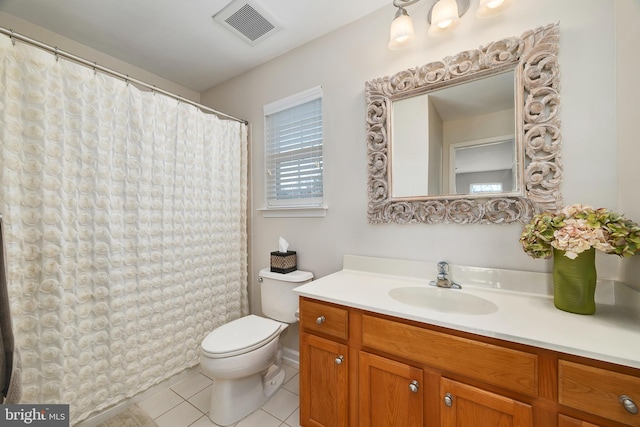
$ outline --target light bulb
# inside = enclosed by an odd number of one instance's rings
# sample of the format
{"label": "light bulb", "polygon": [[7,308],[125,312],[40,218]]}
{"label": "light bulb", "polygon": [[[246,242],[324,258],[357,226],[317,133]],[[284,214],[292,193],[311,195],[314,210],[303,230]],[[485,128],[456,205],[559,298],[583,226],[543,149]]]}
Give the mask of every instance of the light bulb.
{"label": "light bulb", "polygon": [[458,7],[456,0],[439,0],[433,7],[431,13],[431,25],[428,33],[431,35],[437,35],[443,33],[445,30],[449,30],[455,28],[459,22]]}
{"label": "light bulb", "polygon": [[443,29],[445,29],[451,25],[453,21],[453,19],[447,19],[449,20],[444,20],[438,23],[437,26]]}
{"label": "light bulb", "polygon": [[481,18],[489,18],[497,15],[501,13],[512,5],[513,0],[480,0],[480,3],[476,13],[476,17]]}
{"label": "light bulb", "polygon": [[414,29],[412,20],[403,8],[400,7],[393,22],[390,29],[390,34],[389,49],[396,50],[407,46],[407,45],[414,37]]}

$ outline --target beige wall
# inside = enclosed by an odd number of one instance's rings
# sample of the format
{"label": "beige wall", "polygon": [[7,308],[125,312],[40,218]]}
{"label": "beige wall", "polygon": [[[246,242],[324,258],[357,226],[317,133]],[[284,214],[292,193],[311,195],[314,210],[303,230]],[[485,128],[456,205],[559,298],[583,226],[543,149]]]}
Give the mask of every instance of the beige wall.
{"label": "beige wall", "polygon": [[[637,54],[640,40],[640,27],[637,20],[640,15],[640,2],[632,0],[616,1],[616,79],[617,85],[616,92],[617,96],[616,103],[617,113],[616,117],[617,135],[618,163],[619,209],[636,222],[640,221],[640,140],[638,129],[640,89],[637,71],[640,67],[640,59]],[[621,260],[621,278],[627,283],[631,284],[640,290],[640,254],[630,259]]]}
{"label": "beige wall", "polygon": [[[276,249],[278,236],[284,236],[298,253],[299,268],[313,272],[318,277],[340,270],[343,254],[352,254],[435,261],[446,260],[454,264],[540,271],[550,271],[551,261],[533,260],[523,252],[518,240],[523,225],[454,225],[396,224],[372,225],[367,223],[366,154],[364,82],[432,61],[499,39],[552,23],[560,22],[560,50],[564,178],[562,186],[565,204],[580,203],[617,210],[624,205],[640,221],[639,201],[630,209],[626,200],[636,196],[632,187],[618,190],[618,181],[632,180],[633,167],[620,165],[621,176],[617,176],[618,164],[616,132],[631,125],[616,123],[616,107],[635,114],[630,101],[616,103],[615,4],[626,3],[621,12],[629,27],[640,18],[635,0],[520,0],[501,16],[488,20],[475,19],[473,12],[479,1],[472,0],[470,9],[453,35],[437,38],[428,37],[423,23],[426,15],[424,1],[408,9],[416,24],[416,44],[407,50],[391,51],[386,48],[389,26],[395,11],[391,5],[339,30],[327,35],[202,94],[203,103],[231,114],[247,118],[252,124],[251,163],[252,182],[251,239],[251,282],[253,310],[260,313],[259,289],[256,285],[256,273],[269,263],[268,253]],[[318,85],[322,85],[324,94],[325,199],[329,209],[326,218],[265,219],[256,209],[264,206],[264,171],[262,105]],[[615,278],[638,260],[620,260],[610,255],[598,254],[599,277]],[[638,146],[630,138],[623,149],[629,157],[638,158]],[[627,52],[637,51],[629,38]],[[630,60],[618,54],[619,62]]]}
{"label": "beige wall", "polygon": [[200,96],[198,92],[179,85],[143,69],[139,68],[84,45],[79,41],[75,41],[64,37],[4,12],[0,11],[0,26],[43,43],[56,47],[61,50],[118,72],[157,87],[158,88],[178,95],[195,102],[200,102]]}
{"label": "beige wall", "polygon": [[[558,21],[561,29],[561,50],[560,54],[564,167],[563,191],[566,203],[583,203],[617,209],[619,204],[617,180],[616,123],[614,2],[602,0],[521,0],[501,16],[490,20],[478,20],[472,14],[478,2],[474,0],[456,32],[448,37],[433,38],[426,36],[424,1],[411,8],[418,32],[415,46],[407,50],[391,51],[386,48],[389,24],[395,14],[392,6],[387,7],[202,94],[201,102],[229,113],[247,118],[252,124],[252,174],[253,208],[251,212],[252,285],[259,269],[269,264],[268,253],[276,248],[278,236],[284,236],[299,255],[299,268],[312,271],[318,277],[340,270],[344,253],[431,261],[446,260],[456,264],[542,271],[550,270],[550,262],[530,259],[521,249],[518,240],[523,225],[450,225],[398,224],[373,225],[367,224],[365,115],[364,92],[365,81],[429,62],[498,39]],[[320,84],[324,91],[325,155],[325,199],[329,208],[326,218],[265,219],[256,209],[264,205],[263,178],[264,174],[262,105]],[[614,257],[602,255],[598,259],[600,277],[617,277],[619,265]],[[253,306],[259,312],[258,292],[254,292]]]}

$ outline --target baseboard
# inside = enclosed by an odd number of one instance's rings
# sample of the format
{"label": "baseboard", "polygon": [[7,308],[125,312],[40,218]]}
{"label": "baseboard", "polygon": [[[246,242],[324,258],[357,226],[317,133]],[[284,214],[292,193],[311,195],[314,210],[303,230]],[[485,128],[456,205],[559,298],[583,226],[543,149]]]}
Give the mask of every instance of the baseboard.
{"label": "baseboard", "polygon": [[295,369],[299,369],[299,352],[286,347],[284,347],[283,352],[283,362],[288,365],[297,368]]}

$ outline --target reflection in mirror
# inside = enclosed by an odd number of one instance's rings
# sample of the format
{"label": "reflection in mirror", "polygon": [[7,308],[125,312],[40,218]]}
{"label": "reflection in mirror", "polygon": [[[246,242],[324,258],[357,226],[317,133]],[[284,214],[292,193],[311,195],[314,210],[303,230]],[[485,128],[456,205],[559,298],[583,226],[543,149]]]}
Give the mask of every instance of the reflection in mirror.
{"label": "reflection in mirror", "polygon": [[[391,113],[390,168],[391,198],[398,199],[455,194],[465,194],[469,191],[456,191],[450,183],[450,147],[454,144],[458,145],[482,138],[493,138],[498,135],[515,134],[515,71],[510,71],[419,95],[393,100]],[[512,162],[521,150],[516,150],[514,137],[511,137]],[[512,193],[519,186],[509,185],[503,192]],[[515,173],[514,180],[519,176]]]}
{"label": "reflection in mirror", "polygon": [[441,194],[442,182],[441,177],[442,147],[440,127],[433,124],[435,114],[430,114],[430,100],[427,94],[399,100],[393,103],[393,111],[392,138],[394,143],[391,147],[391,169],[393,173],[391,180],[391,194],[393,198],[403,198]]}
{"label": "reflection in mirror", "polygon": [[490,194],[513,193],[518,191],[515,148],[513,136],[508,136],[479,141],[472,141],[464,143],[451,144],[450,183],[450,194],[456,194],[483,195]]}
{"label": "reflection in mirror", "polygon": [[[559,85],[560,72],[557,60],[559,32],[558,23],[525,32],[521,37],[510,37],[430,63],[366,82],[365,89],[367,108],[368,179],[368,218],[370,223],[407,222],[441,223],[496,223],[527,222],[536,212],[557,210],[563,206],[560,185],[562,176]],[[500,106],[499,87],[510,88],[505,106]],[[497,159],[504,156],[499,165],[491,165],[485,160],[479,167],[477,158]],[[458,117],[448,115],[466,110],[471,105],[477,106],[473,113]],[[486,83],[496,84],[493,90],[474,87]],[[487,176],[488,170],[493,170],[493,176]]]}

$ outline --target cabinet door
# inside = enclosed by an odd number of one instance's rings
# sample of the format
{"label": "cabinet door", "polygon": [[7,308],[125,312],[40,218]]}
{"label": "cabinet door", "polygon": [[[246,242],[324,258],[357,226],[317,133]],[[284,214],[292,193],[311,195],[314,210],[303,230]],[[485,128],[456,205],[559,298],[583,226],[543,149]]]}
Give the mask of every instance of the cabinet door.
{"label": "cabinet door", "polygon": [[442,427],[532,427],[533,423],[532,406],[516,401],[516,400],[448,379],[442,377],[440,390]]}
{"label": "cabinet door", "polygon": [[345,345],[309,334],[302,333],[300,337],[300,424],[304,427],[348,427],[348,349]]}
{"label": "cabinet door", "polygon": [[597,425],[570,417],[563,415],[559,415],[558,422],[558,427],[601,427]]}
{"label": "cabinet door", "polygon": [[423,426],[423,370],[414,367],[364,352],[360,352],[359,363],[359,383],[360,427],[416,427]]}

